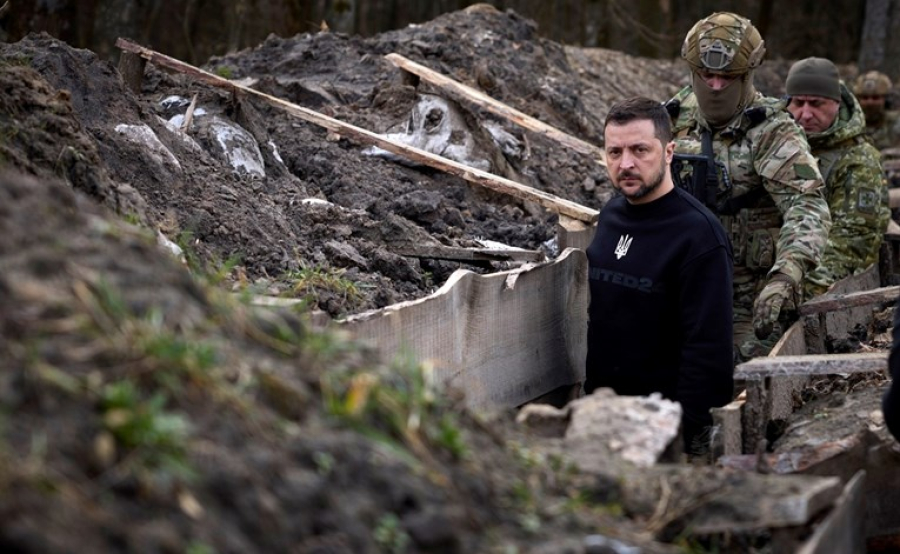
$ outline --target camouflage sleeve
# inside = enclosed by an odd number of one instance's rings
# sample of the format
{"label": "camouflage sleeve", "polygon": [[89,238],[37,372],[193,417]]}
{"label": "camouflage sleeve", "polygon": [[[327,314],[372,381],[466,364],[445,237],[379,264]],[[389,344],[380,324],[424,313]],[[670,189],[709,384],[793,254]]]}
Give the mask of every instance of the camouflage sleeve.
{"label": "camouflage sleeve", "polygon": [[763,179],[764,185],[782,214],[783,222],[776,245],[776,261],[769,273],[785,273],[800,283],[804,274],[817,266],[825,246],[831,223],[831,217],[823,193],[822,179],[815,159],[810,152],[805,136],[799,126],[782,112],[767,121],[759,140],[754,162],[757,172]]}
{"label": "camouflage sleeve", "polygon": [[889,124],[887,143],[886,147],[892,148],[900,146],[900,114],[896,111],[890,111]]}
{"label": "camouflage sleeve", "polygon": [[835,165],[826,188],[826,195],[832,218],[832,226],[820,265],[809,274],[804,287],[808,296],[823,293],[835,281],[863,270],[876,261],[890,215],[888,205],[887,188],[877,150],[865,143],[850,150]]}

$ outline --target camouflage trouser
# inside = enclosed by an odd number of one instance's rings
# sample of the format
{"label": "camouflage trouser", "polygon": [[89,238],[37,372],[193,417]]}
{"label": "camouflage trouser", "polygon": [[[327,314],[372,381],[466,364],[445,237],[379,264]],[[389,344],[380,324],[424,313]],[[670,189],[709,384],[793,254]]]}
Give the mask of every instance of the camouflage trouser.
{"label": "camouflage trouser", "polygon": [[733,331],[734,359],[735,365],[749,360],[755,357],[764,356],[768,354],[780,338],[787,326],[787,322],[780,320],[769,337],[761,340],[756,338],[752,323],[754,302],[767,281],[765,273],[748,269],[743,267],[735,267],[734,273],[733,300],[734,311],[733,318],[734,327]]}

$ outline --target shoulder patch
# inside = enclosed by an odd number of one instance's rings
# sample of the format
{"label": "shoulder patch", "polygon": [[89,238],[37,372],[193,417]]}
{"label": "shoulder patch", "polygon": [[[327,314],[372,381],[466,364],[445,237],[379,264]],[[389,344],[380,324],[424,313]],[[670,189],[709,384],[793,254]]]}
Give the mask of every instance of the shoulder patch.
{"label": "shoulder patch", "polygon": [[811,167],[802,163],[798,163],[794,165],[795,174],[800,178],[806,180],[812,180],[819,179],[820,175]]}

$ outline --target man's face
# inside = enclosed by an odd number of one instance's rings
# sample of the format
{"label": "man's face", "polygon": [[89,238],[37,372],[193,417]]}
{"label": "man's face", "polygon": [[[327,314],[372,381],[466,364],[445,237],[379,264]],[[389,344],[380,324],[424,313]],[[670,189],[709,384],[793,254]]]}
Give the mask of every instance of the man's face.
{"label": "man's face", "polygon": [[699,76],[710,89],[714,91],[719,91],[726,88],[738,79],[736,75],[726,75],[721,73],[717,73],[705,70],[701,70],[697,72]]}
{"label": "man's face", "polygon": [[829,128],[834,121],[838,113],[840,105],[838,101],[820,96],[804,95],[792,96],[788,105],[788,109],[807,134],[821,133]]}
{"label": "man's face", "polygon": [[664,147],[656,136],[652,121],[646,119],[630,121],[622,126],[612,123],[607,125],[604,133],[608,172],[613,185],[631,204],[640,204],[652,201],[668,192],[668,188],[661,189],[660,185],[667,179],[668,169],[674,153],[674,142],[670,142]]}
{"label": "man's face", "polygon": [[856,96],[863,110],[865,116],[867,120],[874,121],[879,120],[885,111],[885,107],[886,97],[883,95],[867,95],[864,94]]}

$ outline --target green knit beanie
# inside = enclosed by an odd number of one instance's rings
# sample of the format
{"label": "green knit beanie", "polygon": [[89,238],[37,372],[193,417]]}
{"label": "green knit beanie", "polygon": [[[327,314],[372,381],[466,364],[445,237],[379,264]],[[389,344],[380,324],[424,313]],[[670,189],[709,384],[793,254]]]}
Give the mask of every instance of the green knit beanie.
{"label": "green knit beanie", "polygon": [[827,59],[815,57],[811,57],[799,61],[793,64],[789,71],[786,82],[786,91],[789,96],[807,95],[824,97],[839,101],[841,100],[840,79],[838,71],[834,63]]}

